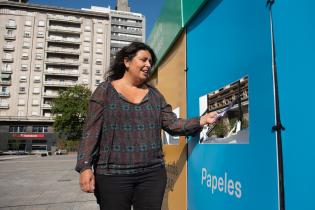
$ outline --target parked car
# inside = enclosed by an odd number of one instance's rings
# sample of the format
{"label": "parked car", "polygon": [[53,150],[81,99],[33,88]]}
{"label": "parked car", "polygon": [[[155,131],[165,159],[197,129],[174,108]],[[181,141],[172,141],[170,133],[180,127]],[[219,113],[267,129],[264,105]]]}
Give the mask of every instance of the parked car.
{"label": "parked car", "polygon": [[64,155],[68,153],[66,149],[59,149],[55,151],[55,155]]}
{"label": "parked car", "polygon": [[47,145],[32,145],[32,149],[31,154],[39,155],[44,156],[48,156],[49,154],[49,152],[47,150]]}

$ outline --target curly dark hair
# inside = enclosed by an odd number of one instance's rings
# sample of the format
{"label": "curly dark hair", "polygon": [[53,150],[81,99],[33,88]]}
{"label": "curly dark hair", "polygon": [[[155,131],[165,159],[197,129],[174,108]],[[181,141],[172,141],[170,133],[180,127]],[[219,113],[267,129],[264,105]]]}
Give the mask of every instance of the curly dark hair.
{"label": "curly dark hair", "polygon": [[117,53],[113,63],[110,68],[107,74],[106,75],[106,79],[114,80],[121,79],[126,71],[126,67],[124,63],[124,59],[127,58],[128,60],[132,60],[136,55],[139,50],[143,50],[148,51],[151,55],[152,61],[151,66],[155,66],[153,65],[155,64],[157,59],[155,54],[153,50],[149,46],[144,43],[140,42],[133,42],[127,46],[124,47],[119,51]]}

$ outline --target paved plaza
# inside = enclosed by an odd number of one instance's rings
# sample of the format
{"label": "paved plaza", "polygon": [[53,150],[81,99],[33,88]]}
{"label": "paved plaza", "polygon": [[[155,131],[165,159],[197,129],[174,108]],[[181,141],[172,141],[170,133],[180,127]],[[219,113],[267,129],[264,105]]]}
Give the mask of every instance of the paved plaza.
{"label": "paved plaza", "polygon": [[4,209],[7,210],[88,210],[98,210],[94,195],[81,192],[78,182],[79,178],[79,174],[74,171],[76,156],[74,153],[69,155],[51,156],[44,157],[36,156],[0,156],[0,210]]}

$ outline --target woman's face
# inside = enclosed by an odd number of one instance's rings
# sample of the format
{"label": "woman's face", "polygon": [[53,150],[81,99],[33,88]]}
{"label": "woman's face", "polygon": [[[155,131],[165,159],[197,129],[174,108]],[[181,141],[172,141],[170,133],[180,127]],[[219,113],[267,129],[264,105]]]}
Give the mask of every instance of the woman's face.
{"label": "woman's face", "polygon": [[145,50],[139,50],[136,54],[131,60],[125,59],[124,62],[126,67],[126,71],[125,74],[126,74],[137,81],[143,82],[147,80],[149,76],[151,67],[152,59],[150,52]]}

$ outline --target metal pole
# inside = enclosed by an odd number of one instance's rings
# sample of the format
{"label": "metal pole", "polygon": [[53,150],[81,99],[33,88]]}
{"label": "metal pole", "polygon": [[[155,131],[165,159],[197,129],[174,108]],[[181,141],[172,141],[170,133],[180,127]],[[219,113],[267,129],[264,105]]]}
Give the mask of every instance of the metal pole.
{"label": "metal pole", "polygon": [[283,161],[282,144],[281,131],[285,129],[284,128],[281,123],[280,112],[279,98],[278,89],[277,68],[276,61],[276,54],[275,43],[273,27],[272,6],[274,2],[274,0],[267,0],[267,5],[269,8],[270,26],[271,36],[272,58],[272,62],[273,84],[274,93],[275,121],[275,126],[272,127],[272,131],[277,133],[276,134],[277,155],[278,173],[278,187],[279,209],[281,210],[285,210],[285,201],[284,182]]}

